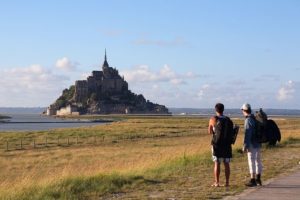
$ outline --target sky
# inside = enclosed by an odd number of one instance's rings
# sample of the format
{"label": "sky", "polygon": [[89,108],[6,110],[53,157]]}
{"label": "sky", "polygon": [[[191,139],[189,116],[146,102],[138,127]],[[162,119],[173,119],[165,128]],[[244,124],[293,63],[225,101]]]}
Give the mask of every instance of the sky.
{"label": "sky", "polygon": [[78,80],[84,80],[94,70],[100,70],[104,60],[105,48],[109,65],[116,68],[129,84],[129,89],[135,93],[144,95],[146,99],[169,107],[192,108],[210,108],[219,102],[225,103],[225,108],[240,108],[243,103],[248,102],[255,108],[300,109],[300,11],[300,0],[254,0],[250,1],[230,0],[226,1],[218,0],[105,0],[88,0],[82,1],[60,0],[45,1],[31,0],[23,1],[11,0],[1,1],[0,6],[0,107],[42,107],[50,105],[61,95],[63,89],[68,88]]}

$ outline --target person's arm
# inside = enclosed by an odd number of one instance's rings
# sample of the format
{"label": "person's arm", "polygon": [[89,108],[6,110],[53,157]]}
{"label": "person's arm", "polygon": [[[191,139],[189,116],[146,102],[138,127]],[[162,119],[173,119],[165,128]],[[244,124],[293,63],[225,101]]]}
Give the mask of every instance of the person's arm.
{"label": "person's arm", "polygon": [[213,134],[214,132],[213,133],[213,128],[216,122],[216,121],[215,117],[211,117],[209,121],[208,132],[209,134]]}
{"label": "person's arm", "polygon": [[246,151],[249,149],[251,141],[251,125],[250,118],[246,118],[244,126],[245,135],[244,138],[244,143],[243,150]]}

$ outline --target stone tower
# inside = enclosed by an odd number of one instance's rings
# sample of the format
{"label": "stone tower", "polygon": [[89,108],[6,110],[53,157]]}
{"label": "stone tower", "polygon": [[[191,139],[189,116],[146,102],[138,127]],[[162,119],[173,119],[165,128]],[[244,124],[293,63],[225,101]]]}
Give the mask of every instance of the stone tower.
{"label": "stone tower", "polygon": [[106,49],[105,48],[105,53],[104,62],[102,66],[102,70],[105,77],[108,78],[109,78],[110,73],[109,66],[108,62],[107,61]]}

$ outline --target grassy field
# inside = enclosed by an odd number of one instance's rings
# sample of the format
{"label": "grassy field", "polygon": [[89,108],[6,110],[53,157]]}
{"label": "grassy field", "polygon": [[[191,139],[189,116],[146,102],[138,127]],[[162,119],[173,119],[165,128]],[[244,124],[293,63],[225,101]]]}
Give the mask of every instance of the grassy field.
{"label": "grassy field", "polygon": [[[198,199],[217,198],[238,193],[244,189],[243,183],[248,177],[246,156],[241,153],[243,134],[241,129],[237,142],[234,146],[234,158],[232,165],[231,187],[227,190],[223,188],[211,188],[210,185],[213,181],[213,165],[210,154],[210,137],[207,133],[208,118],[180,117],[137,117],[124,118],[117,122],[111,124],[82,128],[59,129],[50,131],[0,133],[0,144],[4,145],[7,140],[17,142],[20,138],[35,139],[47,137],[52,138],[83,137],[105,137],[105,141],[93,144],[62,146],[52,146],[43,148],[5,151],[4,147],[0,152],[0,199],[108,199],[112,198],[133,199],[158,199],[177,198]],[[264,180],[275,176],[284,169],[286,171],[295,167],[300,160],[299,150],[300,146],[300,119],[295,118],[281,119],[276,120],[282,132],[283,140],[277,148],[263,148]],[[234,123],[243,125],[243,119],[233,119]],[[224,180],[223,173],[220,179]]]}

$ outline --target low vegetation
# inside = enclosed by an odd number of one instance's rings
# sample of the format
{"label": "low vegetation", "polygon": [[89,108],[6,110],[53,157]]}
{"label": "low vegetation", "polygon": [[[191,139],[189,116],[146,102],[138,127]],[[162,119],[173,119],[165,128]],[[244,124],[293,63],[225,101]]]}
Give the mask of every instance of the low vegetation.
{"label": "low vegetation", "polygon": [[[241,131],[234,149],[234,158],[232,165],[231,187],[227,190],[223,188],[211,188],[209,184],[213,183],[212,165],[210,153],[210,137],[206,131],[208,118],[170,117],[131,117],[111,124],[83,128],[61,129],[49,131],[0,133],[0,143],[9,140],[17,140],[21,137],[37,138],[47,136],[51,137],[82,136],[104,136],[108,138],[124,138],[135,135],[135,140],[112,140],[94,145],[76,146],[61,146],[37,149],[18,150],[10,151],[0,150],[0,199],[104,199],[109,198],[134,199],[158,199],[177,198],[198,199],[217,198],[238,193],[244,189],[243,183],[248,177],[246,156],[241,153],[243,135]],[[263,148],[264,180],[273,177],[285,169],[293,169],[298,163],[300,159],[299,151],[300,145],[300,119],[292,118],[290,119],[275,119],[282,132],[282,142],[276,147],[270,148],[266,146]],[[243,119],[234,119],[235,123],[242,125]],[[221,179],[224,180],[223,172]]]}

